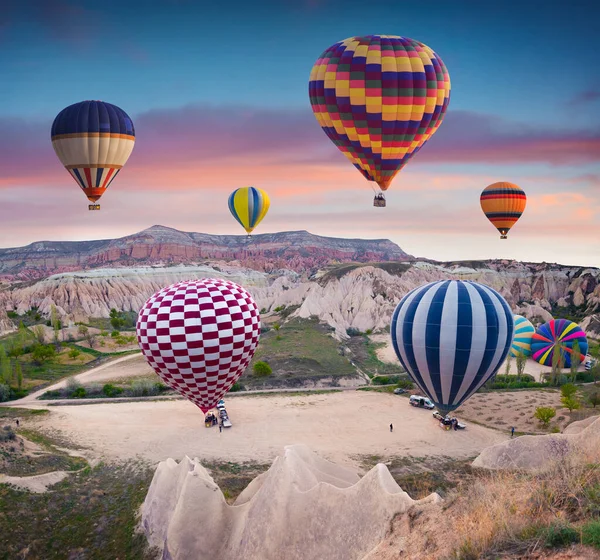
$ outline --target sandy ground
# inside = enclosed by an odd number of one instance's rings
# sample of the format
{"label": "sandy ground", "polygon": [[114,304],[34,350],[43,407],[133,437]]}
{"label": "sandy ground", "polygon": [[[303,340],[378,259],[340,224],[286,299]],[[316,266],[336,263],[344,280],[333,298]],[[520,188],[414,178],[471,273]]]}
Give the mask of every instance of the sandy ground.
{"label": "sandy ground", "polygon": [[538,391],[528,390],[526,391],[479,393],[472,396],[456,411],[456,416],[467,420],[473,420],[500,430],[505,430],[508,434],[512,425],[517,432],[538,433],[547,433],[549,430],[542,430],[533,415],[536,408],[542,406],[556,408],[557,412],[550,426],[557,425],[562,428],[570,419],[569,410],[560,408],[560,392],[556,390],[550,390]]}
{"label": "sandy ground", "polygon": [[[157,462],[170,457],[179,460],[186,455],[193,458],[239,462],[248,461],[270,462],[282,452],[285,445],[302,443],[321,456],[338,463],[357,466],[359,455],[380,455],[386,457],[402,455],[467,457],[477,455],[483,448],[507,439],[506,435],[475,424],[469,425],[466,431],[448,432],[440,429],[429,411],[411,407],[406,398],[388,394],[348,391],[349,392],[304,396],[238,397],[227,400],[227,409],[234,426],[220,433],[217,428],[205,428],[202,413],[188,401],[163,401],[51,407],[52,414],[38,423],[41,431],[53,431],[107,459],[132,459],[138,457]],[[394,424],[393,434],[389,429],[390,422]]]}

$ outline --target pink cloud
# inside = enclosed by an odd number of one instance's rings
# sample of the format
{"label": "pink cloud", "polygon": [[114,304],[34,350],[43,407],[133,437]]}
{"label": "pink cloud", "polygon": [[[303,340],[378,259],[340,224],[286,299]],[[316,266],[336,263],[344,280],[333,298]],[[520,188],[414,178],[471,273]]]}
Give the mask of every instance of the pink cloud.
{"label": "pink cloud", "polygon": [[600,88],[593,89],[589,89],[581,92],[575,96],[571,100],[570,105],[577,106],[586,105],[600,100]]}
{"label": "pink cloud", "polygon": [[[153,110],[137,115],[127,108],[135,121],[137,140],[133,153],[118,182],[126,181],[130,188],[207,188],[211,185],[249,183],[267,180],[289,182],[291,178],[308,183],[322,181],[325,174],[331,183],[353,180],[359,174],[322,132],[309,108],[292,110],[213,106],[192,106],[176,109]],[[505,163],[510,164],[543,163],[553,166],[566,166],[600,161],[600,134],[587,131],[563,131],[543,130],[507,122],[498,117],[451,110],[437,133],[413,161],[424,163]],[[42,184],[52,186],[70,180],[53,152],[49,136],[52,119],[43,122],[4,117],[0,122],[3,134],[0,140],[0,167],[3,171],[0,186]],[[431,188],[461,190],[460,177],[448,184],[442,178],[431,180]],[[395,181],[405,183],[407,173],[422,172],[425,168],[409,164]],[[480,177],[481,184],[498,179]]]}

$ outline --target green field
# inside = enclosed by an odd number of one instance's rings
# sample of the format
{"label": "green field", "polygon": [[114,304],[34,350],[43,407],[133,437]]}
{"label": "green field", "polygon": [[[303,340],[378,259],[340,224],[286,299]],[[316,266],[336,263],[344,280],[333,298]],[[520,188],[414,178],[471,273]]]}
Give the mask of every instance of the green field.
{"label": "green field", "polygon": [[346,344],[352,353],[352,358],[359,368],[371,377],[378,375],[397,375],[404,374],[403,377],[407,377],[400,363],[394,364],[380,361],[376,354],[377,349],[384,346],[384,343],[373,343],[366,334],[360,336],[354,336],[349,339]]}
{"label": "green field", "polygon": [[[342,345],[332,337],[330,328],[320,324],[317,319],[303,319],[295,318],[282,325],[279,331],[272,329],[262,334],[256,354],[248,369],[239,381],[250,389],[266,385],[287,386],[294,386],[308,379],[317,379],[325,377],[356,376],[356,371],[341,349]],[[252,366],[258,361],[266,361],[272,369],[273,374],[265,378],[258,378],[252,374]]]}

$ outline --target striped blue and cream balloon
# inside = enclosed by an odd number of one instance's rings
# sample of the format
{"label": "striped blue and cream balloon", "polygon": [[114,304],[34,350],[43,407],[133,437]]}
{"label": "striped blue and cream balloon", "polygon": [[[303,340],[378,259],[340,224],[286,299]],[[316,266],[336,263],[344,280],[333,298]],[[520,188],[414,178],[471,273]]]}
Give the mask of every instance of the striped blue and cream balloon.
{"label": "striped blue and cream balloon", "polygon": [[535,328],[531,322],[523,316],[515,315],[514,317],[515,325],[513,342],[510,351],[511,356],[516,358],[520,353],[528,357],[531,356],[531,343],[532,337],[535,332]]}
{"label": "striped blue and cream balloon", "polygon": [[413,290],[399,302],[392,316],[391,335],[394,349],[402,365],[420,388],[444,414],[457,408],[473,393],[494,375],[506,357],[512,344],[514,325],[513,315],[505,299],[491,288],[474,282],[455,280],[448,280],[430,283]]}

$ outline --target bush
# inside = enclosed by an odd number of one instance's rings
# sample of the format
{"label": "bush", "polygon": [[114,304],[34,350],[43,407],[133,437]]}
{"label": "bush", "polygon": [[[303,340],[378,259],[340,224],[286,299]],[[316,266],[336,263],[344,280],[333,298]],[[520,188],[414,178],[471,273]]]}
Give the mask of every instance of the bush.
{"label": "bush", "polygon": [[102,393],[108,397],[111,398],[115,397],[123,393],[123,389],[120,387],[115,386],[112,384],[105,384],[102,389]]}
{"label": "bush", "polygon": [[538,407],[534,413],[534,417],[540,421],[543,425],[548,425],[550,421],[554,418],[556,414],[556,410],[551,407]]}
{"label": "bush", "polygon": [[407,379],[399,379],[397,383],[397,387],[403,389],[410,390],[414,388],[414,384],[411,380]]}
{"label": "bush", "polygon": [[158,386],[161,385],[149,379],[138,379],[133,382],[129,391],[131,395],[135,397],[148,396],[153,396],[158,394],[160,390]]}
{"label": "bush", "polygon": [[562,397],[573,397],[577,391],[577,390],[576,386],[572,383],[567,383],[561,386],[561,393]]}
{"label": "bush", "polygon": [[546,547],[553,548],[563,547],[579,541],[579,532],[571,526],[567,525],[551,525],[544,531],[545,535],[545,543]]}
{"label": "bush", "polygon": [[12,426],[4,426],[2,430],[0,430],[0,442],[13,441],[16,439],[16,435],[11,427]]}
{"label": "bush", "polygon": [[76,379],[72,377],[67,380],[65,391],[67,397],[72,397],[76,391],[82,387],[81,383]]}
{"label": "bush", "polygon": [[76,348],[72,348],[69,352],[68,354],[69,358],[74,359],[75,359],[82,353]]}
{"label": "bush", "polygon": [[588,522],[581,527],[582,543],[586,545],[595,547],[600,549],[600,520],[595,520]]}
{"label": "bush", "polygon": [[351,328],[346,329],[346,334],[351,337],[360,336],[363,334],[360,330],[354,327],[349,327]]}
{"label": "bush", "polygon": [[272,374],[272,370],[268,363],[262,361],[258,361],[254,364],[253,369],[254,375],[258,377],[264,377],[268,376]]}
{"label": "bush", "polygon": [[111,337],[114,338],[116,338],[120,336],[120,332],[117,330],[113,330],[111,333]]}
{"label": "bush", "polygon": [[285,309],[285,306],[282,305],[277,307],[272,310],[277,313],[278,313]]}
{"label": "bush", "polygon": [[563,407],[567,408],[571,412],[574,410],[579,409],[581,406],[579,400],[574,396],[564,396],[561,398],[561,402],[563,406]]}
{"label": "bush", "polygon": [[84,398],[86,395],[86,391],[84,387],[79,387],[71,394],[71,398]]}
{"label": "bush", "polygon": [[245,390],[245,386],[241,384],[238,382],[237,382],[233,384],[229,392],[236,392],[243,391]]}
{"label": "bush", "polygon": [[271,330],[270,327],[269,327],[265,325],[261,325],[261,334],[263,334]]}
{"label": "bush", "polygon": [[9,386],[5,384],[0,384],[0,402],[4,402],[9,400],[10,399],[11,391]]}
{"label": "bush", "polygon": [[110,336],[109,335],[108,331],[102,330],[99,334],[99,336],[104,337]]}
{"label": "bush", "polygon": [[548,387],[545,383],[536,382],[532,375],[526,374],[520,376],[516,375],[511,375],[499,374],[494,377],[489,386],[490,389],[507,389],[530,388],[535,388]]}
{"label": "bush", "polygon": [[376,385],[383,385],[396,384],[400,382],[400,377],[398,376],[376,376],[372,378],[372,383]]}

